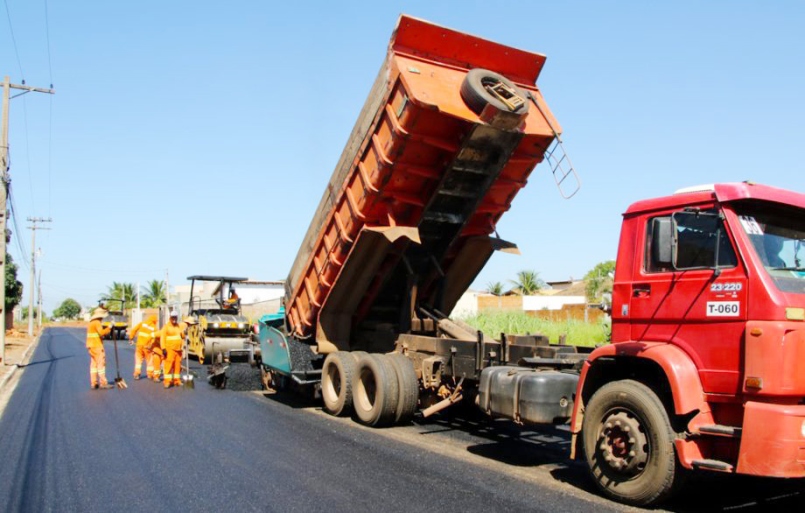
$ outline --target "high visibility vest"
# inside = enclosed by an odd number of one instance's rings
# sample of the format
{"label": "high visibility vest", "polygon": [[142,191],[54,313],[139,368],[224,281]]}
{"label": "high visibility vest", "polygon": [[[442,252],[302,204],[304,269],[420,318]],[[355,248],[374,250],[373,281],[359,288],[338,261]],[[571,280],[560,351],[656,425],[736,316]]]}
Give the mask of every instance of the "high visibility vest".
{"label": "high visibility vest", "polygon": [[163,348],[178,351],[182,350],[183,346],[182,330],[179,325],[175,326],[168,324],[163,329],[161,334],[163,339],[161,343]]}
{"label": "high visibility vest", "polygon": [[100,321],[96,319],[90,322],[87,330],[86,343],[86,348],[103,348],[102,335],[103,329]]}
{"label": "high visibility vest", "polygon": [[155,327],[147,323],[143,323],[138,331],[137,336],[137,347],[145,347],[149,345],[153,339],[155,331]]}

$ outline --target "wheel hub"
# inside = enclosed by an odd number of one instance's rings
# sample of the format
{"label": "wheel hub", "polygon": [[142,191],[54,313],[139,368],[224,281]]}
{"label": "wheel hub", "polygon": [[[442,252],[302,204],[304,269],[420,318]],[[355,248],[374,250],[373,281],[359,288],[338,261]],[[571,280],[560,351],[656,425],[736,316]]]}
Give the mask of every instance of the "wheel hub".
{"label": "wheel hub", "polygon": [[625,412],[621,411],[607,416],[603,422],[598,444],[605,464],[617,472],[629,475],[635,475],[642,471],[648,460],[648,441],[639,420]]}

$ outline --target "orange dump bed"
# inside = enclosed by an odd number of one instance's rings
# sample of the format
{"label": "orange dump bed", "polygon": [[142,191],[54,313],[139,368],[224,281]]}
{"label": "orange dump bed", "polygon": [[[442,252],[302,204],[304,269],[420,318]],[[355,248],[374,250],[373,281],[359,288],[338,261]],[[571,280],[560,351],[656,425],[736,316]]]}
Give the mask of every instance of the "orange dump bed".
{"label": "orange dump bed", "polygon": [[518,50],[402,15],[389,45],[388,54],[308,230],[285,286],[287,319],[293,335],[316,342],[321,352],[343,349],[387,350],[399,333],[409,332],[416,323],[416,304],[449,312],[494,251],[511,245],[492,237],[497,223],[548,148],[559,129],[535,84],[545,59],[541,55]]}

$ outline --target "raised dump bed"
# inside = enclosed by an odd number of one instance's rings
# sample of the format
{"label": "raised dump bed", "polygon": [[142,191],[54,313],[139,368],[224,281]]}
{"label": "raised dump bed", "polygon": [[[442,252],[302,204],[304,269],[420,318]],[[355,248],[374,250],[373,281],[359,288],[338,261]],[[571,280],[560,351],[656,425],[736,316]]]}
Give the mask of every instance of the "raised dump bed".
{"label": "raised dump bed", "polygon": [[372,351],[390,351],[398,334],[420,328],[416,305],[424,305],[448,313],[496,249],[514,249],[514,245],[493,237],[497,223],[553,141],[559,128],[535,84],[545,59],[542,55],[515,49],[403,15],[390,42],[388,54],[311,223],[286,282],[287,322],[291,336],[317,344],[319,353],[360,349]]}

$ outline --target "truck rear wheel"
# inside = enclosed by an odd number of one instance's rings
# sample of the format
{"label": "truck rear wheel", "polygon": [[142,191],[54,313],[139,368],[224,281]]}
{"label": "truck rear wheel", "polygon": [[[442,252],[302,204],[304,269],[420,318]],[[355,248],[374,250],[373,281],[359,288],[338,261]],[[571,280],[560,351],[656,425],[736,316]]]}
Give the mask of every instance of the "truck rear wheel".
{"label": "truck rear wheel", "polygon": [[623,503],[638,506],[648,506],[669,498],[674,488],[676,478],[680,472],[673,445],[674,436],[666,410],[657,395],[644,384],[632,380],[611,382],[598,390],[589,401],[584,415],[582,434],[586,460],[593,478],[604,495]]}
{"label": "truck rear wheel", "polygon": [[327,355],[322,369],[321,392],[325,410],[332,415],[337,416],[346,415],[351,411],[353,402],[352,391],[352,383],[356,365],[356,358],[351,354],[343,350]]}
{"label": "truck rear wheel", "polygon": [[399,389],[396,373],[390,361],[385,355],[375,354],[362,354],[358,360],[352,384],[353,398],[353,405],[356,416],[360,422],[368,426],[377,427],[389,425],[395,421],[397,406],[399,399]]}
{"label": "truck rear wheel", "polygon": [[386,355],[395,371],[397,377],[399,393],[395,423],[405,423],[410,422],[416,411],[419,395],[419,385],[415,369],[411,360],[398,352]]}

